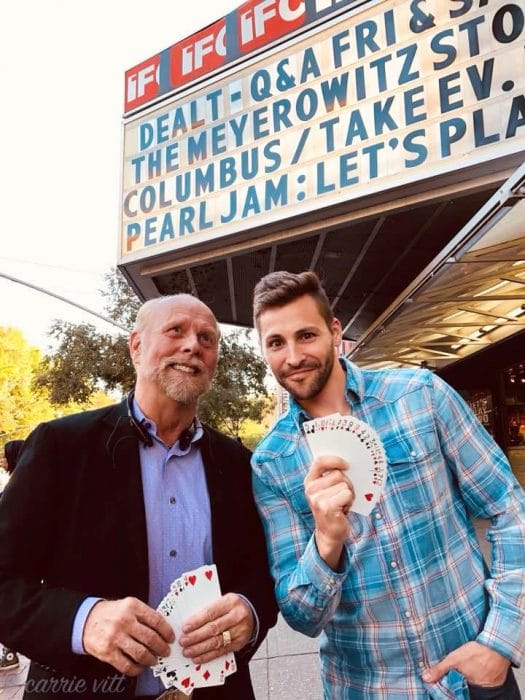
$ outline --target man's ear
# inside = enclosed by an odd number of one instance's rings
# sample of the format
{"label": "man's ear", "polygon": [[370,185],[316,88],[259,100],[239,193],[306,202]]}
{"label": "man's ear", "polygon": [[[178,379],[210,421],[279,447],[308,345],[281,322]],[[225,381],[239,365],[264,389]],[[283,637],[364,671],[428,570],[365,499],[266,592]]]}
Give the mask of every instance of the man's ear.
{"label": "man's ear", "polygon": [[332,321],[332,329],[331,327],[333,338],[333,343],[335,348],[339,347],[342,341],[343,332],[342,327],[340,321],[335,317]]}
{"label": "man's ear", "polygon": [[132,360],[133,364],[138,364],[140,353],[141,342],[140,341],[140,334],[136,331],[132,331],[129,342],[129,348],[130,356]]}

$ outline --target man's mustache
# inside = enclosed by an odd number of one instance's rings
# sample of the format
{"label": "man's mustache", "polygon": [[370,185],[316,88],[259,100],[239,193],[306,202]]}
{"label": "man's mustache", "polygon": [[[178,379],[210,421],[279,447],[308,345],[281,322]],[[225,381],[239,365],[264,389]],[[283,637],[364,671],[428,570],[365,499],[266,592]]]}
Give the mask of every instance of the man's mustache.
{"label": "man's mustache", "polygon": [[321,363],[317,361],[307,360],[308,361],[303,361],[299,364],[288,370],[282,373],[281,372],[281,377],[286,378],[296,373],[296,372],[304,370],[317,369],[321,367]]}
{"label": "man's mustache", "polygon": [[186,359],[179,359],[176,357],[170,357],[164,358],[161,362],[161,368],[165,369],[172,365],[180,365],[194,369],[196,372],[194,373],[201,373],[205,368],[204,362],[197,360],[193,360],[190,362]]}

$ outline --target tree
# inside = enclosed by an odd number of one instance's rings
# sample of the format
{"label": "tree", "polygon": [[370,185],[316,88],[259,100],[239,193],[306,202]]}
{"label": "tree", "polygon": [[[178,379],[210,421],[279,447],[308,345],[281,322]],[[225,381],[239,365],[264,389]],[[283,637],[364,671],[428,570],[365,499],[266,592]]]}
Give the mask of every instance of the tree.
{"label": "tree", "polygon": [[6,441],[17,439],[24,439],[37,424],[84,408],[107,404],[110,400],[108,396],[99,391],[91,395],[89,403],[80,405],[71,402],[60,406],[53,405],[46,387],[35,387],[34,382],[38,372],[42,358],[40,351],[36,348],[29,345],[19,329],[0,327],[0,375],[3,379],[0,383],[0,451]]}
{"label": "tree", "polygon": [[263,361],[254,351],[249,344],[248,332],[238,330],[222,336],[220,342],[218,367],[211,389],[199,401],[199,417],[206,423],[215,427],[232,436],[239,436],[242,426],[247,420],[260,421],[269,409],[267,392],[264,382],[266,375],[266,367]]}
{"label": "tree", "polygon": [[105,311],[112,320],[131,330],[134,324],[137,312],[142,303],[138,296],[122,274],[118,269],[112,268],[105,276],[106,289],[102,291],[106,299]]}
{"label": "tree", "polygon": [[127,339],[123,336],[116,337],[98,332],[94,326],[88,323],[76,324],[56,320],[48,333],[59,342],[55,351],[44,358],[36,384],[49,390],[51,399],[54,403],[63,404],[73,401],[80,402],[86,401],[101,387],[109,391],[116,390],[123,394],[131,389],[135,380],[134,368],[129,357]]}
{"label": "tree", "polygon": [[[37,385],[48,389],[53,402],[63,404],[72,401],[82,402],[87,400],[101,387],[124,394],[134,386],[135,374],[128,352],[128,338],[123,334],[114,335],[101,333],[90,323],[77,324],[61,321],[55,321],[48,334],[59,342],[55,351],[45,357],[40,369]],[[105,276],[106,290],[101,292],[106,297],[105,312],[110,318],[120,324],[131,329],[138,309],[141,302],[120,272],[113,270]]]}
{"label": "tree", "polygon": [[[55,321],[49,332],[58,342],[57,349],[43,360],[37,386],[47,388],[54,403],[62,404],[72,401],[86,401],[97,389],[116,390],[122,394],[126,393],[134,386],[135,372],[129,356],[127,337],[121,334],[115,336],[101,333],[89,323],[77,324]],[[211,391],[200,400],[199,414],[203,421],[233,436],[237,436],[244,421],[248,419],[259,421],[268,410],[268,400],[264,382],[266,371],[264,363],[249,345],[246,332],[236,331],[224,335],[220,342],[220,359]],[[105,311],[110,318],[131,329],[137,311],[141,303],[120,272],[114,270],[106,275]]]}
{"label": "tree", "polygon": [[239,435],[244,445],[253,451],[257,445],[268,432],[271,426],[274,421],[275,415],[274,411],[275,407],[275,398],[270,396],[266,400],[266,410],[261,419],[255,420],[248,419],[242,426]]}
{"label": "tree", "polygon": [[54,411],[48,400],[47,392],[43,390],[33,391],[32,383],[41,359],[40,351],[36,348],[29,345],[20,330],[12,327],[0,327],[0,375],[3,379],[0,383],[0,436],[2,443],[8,440],[22,438],[39,422],[50,419],[54,416]]}

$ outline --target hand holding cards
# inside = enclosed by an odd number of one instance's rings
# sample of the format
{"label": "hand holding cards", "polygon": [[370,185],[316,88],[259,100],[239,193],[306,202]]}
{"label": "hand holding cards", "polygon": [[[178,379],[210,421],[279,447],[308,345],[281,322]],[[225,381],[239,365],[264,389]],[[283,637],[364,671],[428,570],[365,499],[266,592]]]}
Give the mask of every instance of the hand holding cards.
{"label": "hand holding cards", "polygon": [[350,466],[347,474],[353,486],[355,497],[351,510],[364,516],[368,516],[381,495],[386,479],[386,458],[380,438],[374,429],[366,423],[352,416],[343,416],[338,413],[303,423],[306,439],[314,458],[327,455],[337,456],[345,460]]}
{"label": "hand holding cards", "polygon": [[236,671],[236,664],[233,652],[229,652],[209,662],[197,664],[183,655],[183,650],[178,641],[183,635],[182,629],[187,619],[221,597],[221,594],[216,565],[209,565],[187,572],[173,582],[170,590],[157,609],[167,620],[174,630],[177,639],[171,646],[171,655],[160,659],[152,669],[155,676],[159,676],[166,688],[174,687],[188,695],[196,688],[220,685],[224,684],[226,677]]}

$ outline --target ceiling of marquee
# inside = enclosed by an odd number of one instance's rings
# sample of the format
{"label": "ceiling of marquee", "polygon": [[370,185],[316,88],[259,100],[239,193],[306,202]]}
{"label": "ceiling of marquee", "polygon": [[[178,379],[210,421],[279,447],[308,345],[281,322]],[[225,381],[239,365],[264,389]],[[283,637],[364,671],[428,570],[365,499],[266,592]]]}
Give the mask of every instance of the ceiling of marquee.
{"label": "ceiling of marquee", "polygon": [[439,369],[525,330],[525,167],[505,197],[494,197],[456,238],[423,272],[375,321],[350,353],[353,360],[366,366],[389,367],[426,364],[432,368]]}

